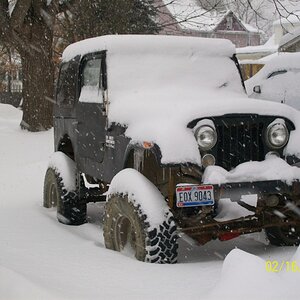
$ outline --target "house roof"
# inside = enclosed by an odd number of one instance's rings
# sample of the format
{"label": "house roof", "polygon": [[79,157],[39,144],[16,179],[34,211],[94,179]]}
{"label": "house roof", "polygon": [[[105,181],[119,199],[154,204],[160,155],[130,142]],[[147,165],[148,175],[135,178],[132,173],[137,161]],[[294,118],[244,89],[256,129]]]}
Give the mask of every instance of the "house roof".
{"label": "house roof", "polygon": [[265,44],[256,46],[252,46],[237,48],[236,51],[237,54],[245,54],[264,53],[272,53],[277,52],[278,48],[278,45],[275,44],[275,35],[273,34]]}
{"label": "house roof", "polygon": [[286,46],[291,45],[300,40],[300,28],[298,28],[293,31],[286,34],[281,38],[279,45],[280,48],[284,46]]}
{"label": "house roof", "polygon": [[250,25],[243,22],[230,10],[221,12],[213,9],[209,10],[204,9],[200,6],[198,1],[194,0],[172,0],[174,1],[166,0],[162,0],[172,15],[176,20],[181,29],[186,30],[192,30],[204,32],[213,32],[222,21],[229,13],[233,13],[237,19],[245,29],[245,31],[252,32],[259,32],[259,30],[255,28]]}

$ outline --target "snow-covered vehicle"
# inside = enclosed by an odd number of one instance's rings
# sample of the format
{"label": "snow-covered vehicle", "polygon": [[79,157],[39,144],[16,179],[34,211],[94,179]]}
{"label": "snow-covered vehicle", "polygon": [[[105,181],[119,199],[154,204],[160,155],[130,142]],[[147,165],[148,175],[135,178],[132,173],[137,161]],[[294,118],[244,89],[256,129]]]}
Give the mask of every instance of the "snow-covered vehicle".
{"label": "snow-covered vehicle", "polygon": [[293,107],[298,110],[300,110],[300,84],[299,86],[300,78],[300,53],[281,53],[273,57],[271,60],[267,61],[264,67],[256,74],[245,82],[246,89],[249,97],[256,99],[270,100],[275,102],[284,103]]}
{"label": "snow-covered vehicle", "polygon": [[[300,172],[298,168],[300,154],[299,135],[300,120],[298,111],[285,105],[265,101],[248,99],[245,93],[233,45],[227,40],[162,36],[120,36],[99,37],[79,42],[69,46],[64,52],[57,86],[54,119],[55,152],[51,160],[45,177],[44,207],[57,206],[58,221],[76,226],[86,221],[86,206],[88,202],[107,201],[103,227],[106,247],[118,251],[132,249],[136,258],[143,261],[162,263],[175,263],[177,258],[177,240],[179,236],[191,238],[203,244],[213,239],[227,240],[240,235],[265,229],[271,243],[277,245],[299,245],[300,234],[299,203],[300,188],[299,184]],[[227,221],[217,221],[218,206],[220,198],[229,198],[249,211],[249,216]],[[257,204],[251,205],[240,198],[246,194],[257,194]]]}

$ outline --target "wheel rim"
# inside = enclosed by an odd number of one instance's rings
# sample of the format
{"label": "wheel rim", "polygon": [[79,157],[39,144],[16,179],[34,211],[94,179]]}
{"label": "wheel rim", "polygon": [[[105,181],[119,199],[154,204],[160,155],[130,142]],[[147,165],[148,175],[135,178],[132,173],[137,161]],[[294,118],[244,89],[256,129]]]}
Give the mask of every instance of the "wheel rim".
{"label": "wheel rim", "polygon": [[48,196],[48,200],[50,205],[50,207],[54,207],[57,206],[58,202],[59,202],[58,199],[58,191],[57,187],[55,183],[52,183],[49,188]]}
{"label": "wheel rim", "polygon": [[135,256],[136,254],[136,234],[133,226],[131,222],[128,217],[122,216],[121,216],[117,219],[116,224],[115,233],[116,233],[115,237],[118,250],[119,251],[124,251],[133,252]]}

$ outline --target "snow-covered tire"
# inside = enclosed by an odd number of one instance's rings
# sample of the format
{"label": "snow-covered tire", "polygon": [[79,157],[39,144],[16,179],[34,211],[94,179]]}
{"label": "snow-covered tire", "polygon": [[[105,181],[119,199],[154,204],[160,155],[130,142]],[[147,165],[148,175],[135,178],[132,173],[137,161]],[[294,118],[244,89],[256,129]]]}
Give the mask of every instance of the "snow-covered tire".
{"label": "snow-covered tire", "polygon": [[[66,171],[59,171],[59,169],[53,165],[49,166],[46,172],[44,183],[44,196],[43,203],[44,207],[48,208],[57,206],[57,217],[58,221],[64,224],[71,225],[80,225],[86,222],[86,202],[80,200],[79,193],[79,189],[75,188],[79,185],[76,182],[76,168],[69,168],[73,171],[68,173],[68,178],[66,178]],[[73,163],[75,164],[71,159],[64,154],[60,152],[55,154],[59,157],[59,162],[65,161],[69,165]],[[74,181],[75,183],[72,189],[66,187],[65,183],[69,180]]]}
{"label": "snow-covered tire", "polygon": [[290,225],[289,227],[274,227],[266,228],[265,231],[268,239],[271,245],[280,246],[298,246],[300,243],[300,229],[298,225],[298,227],[294,226],[291,229]]}
{"label": "snow-covered tire", "polygon": [[[145,203],[134,190],[126,193],[118,184],[115,185],[114,179],[109,190],[104,219],[103,231],[106,248],[117,251],[127,250],[129,247],[133,252],[137,260],[153,263],[177,263],[177,251],[178,247],[177,240],[178,238],[175,221],[171,212],[164,201],[158,206],[158,202],[152,207],[155,211],[151,211],[151,205],[145,205]],[[153,187],[150,187],[149,183],[145,177],[133,169],[128,169],[131,174],[133,171],[135,179],[139,178],[139,182],[131,182],[131,184],[143,189],[143,192],[150,192],[150,197],[158,195],[153,193]],[[155,222],[151,216],[155,214],[161,214],[159,222]],[[127,174],[123,172],[118,179],[123,179]],[[146,187],[141,184],[144,180]],[[115,191],[120,188],[119,192]],[[161,194],[157,191],[162,198]]]}

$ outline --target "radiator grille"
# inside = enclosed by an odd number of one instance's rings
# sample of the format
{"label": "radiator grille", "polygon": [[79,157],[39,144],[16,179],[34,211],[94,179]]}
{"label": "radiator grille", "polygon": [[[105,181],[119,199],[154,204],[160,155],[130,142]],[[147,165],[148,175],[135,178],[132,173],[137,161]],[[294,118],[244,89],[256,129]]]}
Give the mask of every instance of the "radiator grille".
{"label": "radiator grille", "polygon": [[250,118],[249,119],[237,120],[233,119],[217,120],[216,125],[218,136],[218,142],[216,146],[216,163],[229,171],[241,163],[249,161],[262,161],[265,156],[265,152],[263,138],[264,122]]}

